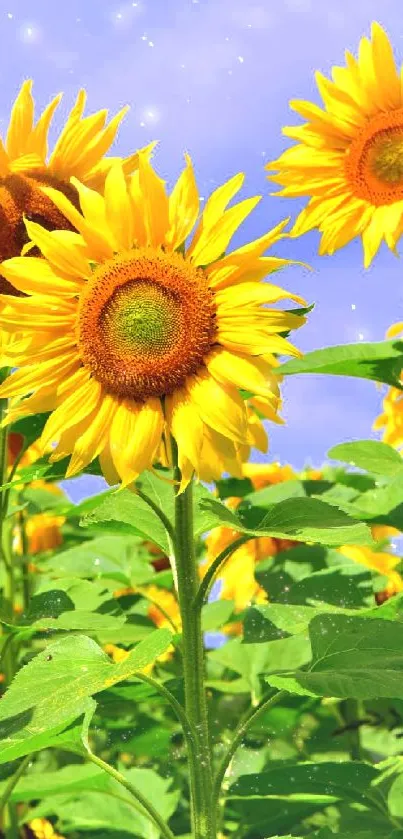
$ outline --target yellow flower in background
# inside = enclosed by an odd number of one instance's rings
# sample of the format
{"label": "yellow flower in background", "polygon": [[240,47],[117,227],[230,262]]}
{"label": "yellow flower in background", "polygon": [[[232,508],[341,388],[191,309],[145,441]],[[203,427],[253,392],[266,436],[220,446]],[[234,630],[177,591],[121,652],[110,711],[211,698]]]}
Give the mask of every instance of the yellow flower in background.
{"label": "yellow flower in background", "polygon": [[[338,549],[341,554],[354,561],[387,577],[388,581],[386,588],[383,591],[376,594],[376,599],[379,604],[390,598],[392,596],[403,590],[403,580],[399,572],[395,570],[401,561],[401,557],[386,552],[374,551],[366,547],[354,545],[346,545]],[[371,528],[373,537],[377,539],[377,532],[376,527]],[[383,531],[390,528],[382,528]]]}
{"label": "yellow flower in background", "polygon": [[[383,441],[388,444],[397,448],[403,447],[403,391],[391,386],[383,400],[383,413],[378,416],[373,425],[373,430],[383,430]],[[403,322],[398,322],[390,327],[387,331],[385,337],[390,339],[397,336],[403,332]]]}
{"label": "yellow flower in background", "polygon": [[27,823],[29,828],[37,839],[65,839],[60,834],[56,833],[52,824],[47,819],[43,818],[36,818]]}
{"label": "yellow flower in background", "polygon": [[244,463],[243,468],[243,473],[244,477],[248,477],[251,481],[255,490],[258,490],[270,485],[279,483],[296,478],[296,474],[290,465],[282,465],[277,462],[272,463]]}
{"label": "yellow flower in background", "polygon": [[[167,589],[153,585],[148,586],[119,590],[114,592],[115,598],[124,594],[137,593],[145,597],[148,604],[147,615],[157,628],[164,628],[168,629],[172,632],[176,631],[181,633],[181,619],[179,605],[177,600],[173,592]],[[104,646],[105,652],[109,654],[115,663],[125,660],[130,653],[119,646],[108,644]],[[175,650],[174,646],[170,645],[166,651],[156,659],[156,662],[164,663],[172,658]],[[153,669],[155,662],[145,667],[143,673],[150,673]]]}
{"label": "yellow flower in background", "polygon": [[[74,204],[78,204],[77,190],[69,182],[73,175],[92,189],[103,190],[107,172],[118,158],[103,157],[113,143],[118,128],[127,108],[123,108],[107,125],[107,110],[102,110],[89,116],[83,117],[87,94],[81,90],[49,157],[48,154],[48,134],[54,114],[63,95],[57,95],[44,110],[38,121],[34,124],[34,101],[32,95],[32,81],[28,80],[23,83],[13,106],[5,142],[0,139],[0,204],[1,214],[0,237],[0,261],[20,254],[29,239],[23,220],[24,216],[42,224],[47,229],[62,229],[73,232],[74,226],[42,190],[43,185],[51,186],[61,190]],[[136,170],[139,157],[135,154],[121,161],[126,174]],[[16,290],[3,276],[0,280],[0,291],[10,294],[21,294],[21,289]]]}
{"label": "yellow flower in background", "polygon": [[306,318],[272,307],[286,297],[304,305],[303,299],[261,279],[291,261],[261,255],[282,236],[285,222],[257,240],[223,256],[235,231],[260,200],[256,196],[225,209],[244,181],[240,173],[215,191],[207,202],[189,246],[185,246],[199,216],[199,197],[190,159],[168,199],[163,181],[156,174],[145,153],[139,153],[139,169],[127,184],[121,165],[114,166],[106,176],[104,197],[73,178],[79,196],[83,217],[63,193],[48,188],[44,191],[78,232],[48,231],[34,222],[26,222],[28,234],[45,258],[25,257],[11,259],[1,264],[0,272],[28,297],[8,298],[0,319],[1,328],[11,332],[17,328],[24,330],[24,344],[15,350],[15,366],[19,368],[1,385],[0,397],[28,397],[11,408],[7,422],[33,412],[51,411],[40,441],[44,451],[53,445],[52,462],[72,453],[67,473],[68,478],[84,469],[98,455],[107,480],[127,484],[155,462],[163,439],[172,433],[177,442],[184,487],[194,472],[201,475],[204,462],[217,463],[217,475],[239,462],[245,446],[254,444],[246,405],[238,390],[253,392],[270,408],[274,397],[270,389],[274,353],[301,355],[280,333],[301,326]]}
{"label": "yellow flower in background", "polygon": [[319,254],[331,254],[357,236],[362,236],[365,267],[369,266],[383,239],[393,251],[402,232],[403,214],[403,96],[400,77],[395,65],[392,49],[386,33],[378,23],[372,23],[371,39],[361,38],[357,59],[346,51],[346,67],[332,67],[332,82],[317,72],[316,80],[325,108],[304,100],[292,100],[289,105],[308,122],[302,125],[283,128],[283,133],[299,142],[266,167],[277,172],[268,178],[282,185],[283,189],[276,194],[288,197],[309,195],[310,201],[297,218],[292,234],[297,236],[317,227],[322,234]]}
{"label": "yellow flower in background", "polygon": [[[238,612],[243,611],[252,601],[263,602],[267,600],[267,593],[260,587],[255,578],[255,567],[261,561],[277,554],[296,545],[295,541],[278,539],[273,537],[259,537],[248,541],[233,552],[226,561],[217,578],[221,582],[220,599],[234,600],[234,610]],[[207,550],[206,561],[199,565],[199,573],[202,579],[216,557],[228,546],[239,538],[239,532],[225,527],[218,527],[211,531],[206,538],[205,542]],[[241,499],[227,499],[228,506],[234,508]]]}

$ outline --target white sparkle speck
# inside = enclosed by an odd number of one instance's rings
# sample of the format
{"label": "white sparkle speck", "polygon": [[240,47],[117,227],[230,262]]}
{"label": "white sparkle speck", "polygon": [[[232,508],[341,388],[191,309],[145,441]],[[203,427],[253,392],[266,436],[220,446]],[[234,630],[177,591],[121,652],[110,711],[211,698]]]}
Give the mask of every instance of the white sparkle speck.
{"label": "white sparkle speck", "polygon": [[238,56],[238,59],[239,63],[244,63],[244,59],[243,56]]}
{"label": "white sparkle speck", "polygon": [[152,41],[148,41],[148,45],[151,47],[154,47],[154,43]]}
{"label": "white sparkle speck", "polygon": [[9,12],[10,13],[7,13],[8,20],[9,18],[10,20],[13,19],[13,14]]}
{"label": "white sparkle speck", "polygon": [[41,33],[40,29],[33,24],[26,24],[21,27],[20,32],[20,36],[21,40],[25,43],[34,43],[40,40]]}
{"label": "white sparkle speck", "polygon": [[364,338],[364,334],[362,333],[358,333],[358,338],[359,340],[363,340]]}
{"label": "white sparkle speck", "polygon": [[356,309],[356,304],[351,304],[351,309],[354,310]]}

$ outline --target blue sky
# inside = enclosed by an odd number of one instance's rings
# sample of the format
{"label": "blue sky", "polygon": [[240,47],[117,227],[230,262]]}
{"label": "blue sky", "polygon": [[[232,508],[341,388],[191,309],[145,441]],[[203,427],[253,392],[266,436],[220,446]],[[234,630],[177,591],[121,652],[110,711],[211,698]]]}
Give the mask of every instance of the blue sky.
{"label": "blue sky", "polygon": [[[264,163],[277,157],[289,142],[281,133],[281,125],[299,123],[288,107],[289,98],[311,99],[319,103],[313,75],[316,68],[328,75],[332,64],[342,64],[346,47],[355,53],[361,36],[369,33],[371,21],[377,19],[389,32],[399,64],[403,61],[403,35],[402,0],[221,0],[145,0],[117,3],[106,0],[71,0],[67,3],[53,3],[48,0],[5,0],[0,11],[0,36],[3,48],[0,54],[0,133],[4,133],[13,99],[23,79],[32,76],[38,107],[43,107],[59,89],[66,93],[55,124],[60,125],[80,86],[86,86],[90,111],[106,106],[113,112],[126,103],[131,106],[114,147],[122,155],[156,138],[161,141],[155,160],[159,172],[171,185],[181,169],[185,149],[193,157],[201,193],[205,197],[216,185],[242,169],[247,175],[242,197],[258,193],[265,197],[234,240],[234,246],[259,235],[288,215],[295,216],[305,201],[270,197],[271,186],[265,176]],[[277,254],[311,263],[313,273],[297,267],[289,268],[278,281],[317,305],[307,324],[295,337],[302,350],[361,340],[382,340],[389,324],[403,318],[403,264],[384,247],[370,270],[363,270],[360,241],[355,241],[331,258],[317,257],[319,235],[315,231],[297,240],[285,240],[276,247]],[[290,377],[284,388],[286,426],[271,428],[271,457],[301,468],[307,460],[320,465],[329,447],[342,440],[370,437],[372,421],[381,408],[381,393],[373,383],[327,377]],[[77,496],[94,488],[95,481],[77,485]]]}

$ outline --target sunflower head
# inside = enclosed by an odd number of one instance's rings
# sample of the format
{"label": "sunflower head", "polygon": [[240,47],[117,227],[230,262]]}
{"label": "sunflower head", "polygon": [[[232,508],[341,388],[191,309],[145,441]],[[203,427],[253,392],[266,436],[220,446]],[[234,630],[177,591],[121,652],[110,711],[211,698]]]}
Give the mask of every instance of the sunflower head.
{"label": "sunflower head", "polygon": [[0,319],[5,330],[24,329],[24,340],[14,348],[14,366],[19,368],[1,387],[0,394],[24,397],[10,409],[8,422],[33,411],[51,411],[40,442],[44,451],[52,449],[52,461],[72,454],[68,475],[76,474],[99,455],[106,479],[127,484],[158,460],[169,463],[171,434],[176,441],[183,488],[194,473],[211,480],[226,472],[242,475],[242,463],[253,445],[265,451],[268,440],[260,417],[276,418],[280,400],[275,371],[277,354],[300,354],[283,334],[304,324],[304,316],[278,309],[278,302],[289,297],[304,305],[302,298],[261,279],[290,262],[262,255],[269,246],[283,235],[284,223],[257,240],[223,256],[234,232],[260,199],[253,197],[227,208],[244,179],[238,175],[212,193],[199,219],[199,198],[190,158],[169,198],[146,153],[139,153],[139,169],[127,182],[122,165],[113,166],[106,178],[104,196],[73,178],[80,201],[81,214],[63,192],[45,187],[44,193],[77,231],[49,231],[35,222],[25,221],[30,240],[41,251],[42,258],[27,256],[4,261],[0,273],[26,296],[6,300]]}
{"label": "sunflower head", "polygon": [[403,98],[399,73],[396,68],[391,45],[385,32],[378,23],[372,23],[371,39],[361,38],[357,60],[346,51],[346,67],[332,67],[332,82],[317,72],[316,79],[324,107],[303,100],[293,100],[289,105],[307,121],[304,125],[283,128],[284,133],[299,143],[285,151],[278,159],[268,164],[266,168],[277,173],[268,177],[283,187],[278,196],[308,196],[310,200],[298,217],[292,232],[295,236],[317,227],[321,234],[320,254],[331,254],[358,235],[362,237],[365,267],[369,266],[383,239],[393,251],[403,230]]}
{"label": "sunflower head", "polygon": [[[80,91],[75,104],[69,115],[50,156],[48,156],[48,132],[55,111],[61,99],[60,94],[53,99],[35,124],[31,81],[25,81],[22,86],[12,108],[10,121],[5,142],[0,139],[0,260],[19,255],[30,240],[24,223],[24,217],[40,224],[48,230],[58,229],[71,231],[75,228],[41,188],[47,186],[60,190],[74,205],[78,206],[78,193],[69,180],[73,176],[80,177],[81,181],[102,191],[106,174],[114,160],[103,157],[113,141],[120,122],[127,109],[123,109],[106,125],[107,111],[101,111],[87,117],[83,116],[86,96],[84,91]],[[20,296],[21,291],[16,290],[5,278],[0,278],[0,292]],[[125,172],[133,171],[137,164],[137,154],[123,161]]]}

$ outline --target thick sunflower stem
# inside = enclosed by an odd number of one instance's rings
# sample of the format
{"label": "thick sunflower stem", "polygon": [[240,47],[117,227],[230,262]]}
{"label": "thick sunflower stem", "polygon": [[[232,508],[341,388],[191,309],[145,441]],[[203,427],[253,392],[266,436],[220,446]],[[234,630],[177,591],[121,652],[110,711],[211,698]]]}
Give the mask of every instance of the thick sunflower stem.
{"label": "thick sunflower stem", "polygon": [[[216,839],[215,814],[212,804],[212,761],[206,695],[204,684],[204,657],[203,636],[201,626],[201,604],[195,604],[195,598],[198,587],[198,580],[194,546],[192,483],[184,491],[175,495],[175,558],[178,593],[182,624],[182,647],[185,696],[185,706],[187,717],[196,734],[196,751],[188,753],[190,784],[192,823],[192,836],[196,839]],[[174,479],[180,483],[180,471],[177,464],[177,448],[173,440]]]}

